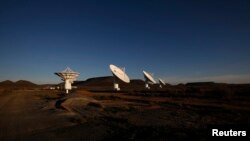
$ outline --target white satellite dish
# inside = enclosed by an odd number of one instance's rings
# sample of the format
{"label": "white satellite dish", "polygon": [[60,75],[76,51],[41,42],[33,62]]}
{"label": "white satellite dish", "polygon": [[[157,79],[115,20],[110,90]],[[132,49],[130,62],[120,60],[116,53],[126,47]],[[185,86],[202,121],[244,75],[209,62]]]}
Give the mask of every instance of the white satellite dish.
{"label": "white satellite dish", "polygon": [[64,71],[60,72],[55,72],[55,74],[59,76],[61,79],[61,80],[65,82],[65,86],[66,92],[67,94],[69,89],[70,91],[72,88],[71,84],[73,83],[80,74],[80,73],[72,71],[68,66]]}
{"label": "white satellite dish", "polygon": [[166,85],[166,84],[163,80],[159,78],[159,87],[162,88],[162,85]]}
{"label": "white satellite dish", "polygon": [[150,74],[145,71],[143,71],[144,76],[145,80],[145,87],[146,89],[150,89],[149,84],[150,83],[151,83],[155,84],[156,82],[153,77],[152,74]]}
{"label": "white satellite dish", "polygon": [[109,65],[111,66],[109,66],[112,73],[114,77],[114,90],[120,91],[118,90],[120,90],[119,85],[116,80],[116,78],[117,78],[126,83],[129,83],[130,81],[130,80],[126,73],[125,72],[125,68],[123,68],[123,69],[116,66],[112,64]]}

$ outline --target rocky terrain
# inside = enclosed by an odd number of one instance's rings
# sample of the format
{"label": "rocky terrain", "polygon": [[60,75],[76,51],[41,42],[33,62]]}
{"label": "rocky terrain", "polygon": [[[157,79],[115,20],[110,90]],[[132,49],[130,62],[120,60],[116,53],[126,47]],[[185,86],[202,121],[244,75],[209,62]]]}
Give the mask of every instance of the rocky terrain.
{"label": "rocky terrain", "polygon": [[226,130],[249,130],[250,116],[250,84],[235,85],[231,84],[203,83],[191,83],[172,86],[168,85],[161,89],[155,84],[150,91],[144,89],[144,84],[142,80],[133,80],[130,85],[121,83],[122,91],[118,92],[112,91],[112,77],[102,77],[76,82],[77,89],[72,90],[70,94],[66,95],[63,90],[45,90],[40,86],[27,81],[16,82],[6,81],[0,83],[0,141],[25,140],[57,141],[88,140],[94,141],[105,140],[168,140],[172,141],[179,140],[211,140],[211,129],[216,128]]}

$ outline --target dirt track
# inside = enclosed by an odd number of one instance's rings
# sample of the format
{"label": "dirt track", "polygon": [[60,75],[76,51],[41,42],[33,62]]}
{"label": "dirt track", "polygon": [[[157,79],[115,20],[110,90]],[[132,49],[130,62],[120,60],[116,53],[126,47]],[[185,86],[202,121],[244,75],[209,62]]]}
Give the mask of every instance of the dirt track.
{"label": "dirt track", "polygon": [[34,91],[16,91],[5,94],[7,93],[2,93],[0,97],[0,141],[7,140],[18,140],[27,138],[28,136],[37,134],[37,133],[51,130],[68,126],[73,125],[69,121],[65,120],[67,116],[71,116],[66,113],[62,110],[58,110],[54,111],[48,108],[49,104],[39,97],[34,94]]}

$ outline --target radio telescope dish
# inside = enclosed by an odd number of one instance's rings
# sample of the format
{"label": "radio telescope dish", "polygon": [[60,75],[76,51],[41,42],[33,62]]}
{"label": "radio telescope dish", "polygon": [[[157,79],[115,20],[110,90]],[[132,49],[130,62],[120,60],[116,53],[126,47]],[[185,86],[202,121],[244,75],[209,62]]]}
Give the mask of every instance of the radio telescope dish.
{"label": "radio telescope dish", "polygon": [[126,73],[125,72],[125,68],[120,68],[112,64],[109,65],[109,66],[112,73],[114,77],[114,90],[120,91],[118,90],[120,90],[119,85],[116,81],[117,78],[126,83],[129,83],[130,81],[130,80]]}
{"label": "radio telescope dish", "polygon": [[153,77],[152,74],[150,74],[145,71],[143,71],[144,76],[145,80],[145,87],[146,89],[150,89],[149,84],[150,83],[151,83],[155,84],[156,82]]}
{"label": "radio telescope dish", "polygon": [[64,71],[60,72],[55,72],[55,74],[61,78],[61,80],[65,82],[65,86],[66,92],[67,94],[69,89],[70,91],[72,88],[71,84],[73,83],[80,74],[80,73],[72,71],[68,66]]}
{"label": "radio telescope dish", "polygon": [[162,88],[162,85],[166,85],[166,84],[163,80],[159,78],[159,87]]}

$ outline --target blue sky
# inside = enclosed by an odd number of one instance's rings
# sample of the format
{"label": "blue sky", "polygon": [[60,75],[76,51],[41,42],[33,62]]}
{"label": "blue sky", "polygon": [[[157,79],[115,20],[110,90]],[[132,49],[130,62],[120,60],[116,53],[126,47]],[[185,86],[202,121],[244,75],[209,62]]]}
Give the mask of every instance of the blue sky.
{"label": "blue sky", "polygon": [[0,54],[0,81],[7,80],[18,80],[23,79],[32,81],[36,83],[57,83],[61,81],[57,76],[52,73],[63,70],[68,66],[72,69],[81,73],[79,80],[84,80],[91,77],[111,75],[108,65],[113,64],[123,67],[126,67],[126,71],[130,78],[139,78],[143,79],[142,70],[154,73],[155,78],[162,77],[167,83],[182,83],[194,81],[210,81],[234,83],[250,83],[250,2],[246,0],[216,0],[188,1],[184,0],[168,1],[142,1],[134,0],[120,1],[100,0],[78,1],[70,0],[66,1],[60,0],[52,0],[48,1],[44,0],[2,0],[0,4],[0,45],[1,49]]}

